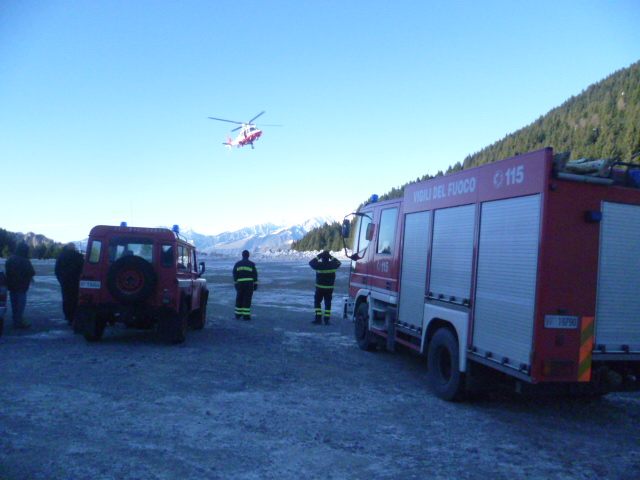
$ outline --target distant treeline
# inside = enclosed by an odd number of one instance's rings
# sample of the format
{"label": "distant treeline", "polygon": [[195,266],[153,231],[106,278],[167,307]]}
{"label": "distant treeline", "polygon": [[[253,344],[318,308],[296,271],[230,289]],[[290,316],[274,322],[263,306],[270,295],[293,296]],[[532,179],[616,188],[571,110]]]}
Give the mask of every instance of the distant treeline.
{"label": "distant treeline", "polygon": [[341,226],[337,221],[330,224],[326,223],[321,226],[315,228],[308,232],[303,238],[296,242],[293,242],[291,249],[298,251],[326,250],[335,251],[343,250],[343,241],[341,235]]}
{"label": "distant treeline", "polygon": [[54,241],[44,236],[31,233],[26,234],[11,232],[0,228],[0,257],[5,258],[9,258],[15,251],[16,246],[22,242],[26,243],[29,247],[29,258],[50,259],[58,257],[64,245]]}

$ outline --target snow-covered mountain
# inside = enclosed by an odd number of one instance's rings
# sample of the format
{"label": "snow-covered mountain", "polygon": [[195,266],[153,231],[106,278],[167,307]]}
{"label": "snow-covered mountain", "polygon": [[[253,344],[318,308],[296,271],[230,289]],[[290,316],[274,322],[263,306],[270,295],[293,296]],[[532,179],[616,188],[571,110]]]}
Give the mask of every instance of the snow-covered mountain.
{"label": "snow-covered mountain", "polygon": [[275,252],[281,250],[290,250],[292,242],[300,240],[307,232],[326,223],[336,222],[332,217],[314,217],[300,224],[292,225],[268,223],[246,227],[239,230],[212,235],[199,234],[189,227],[180,233],[192,242],[201,252],[233,255],[237,255],[245,249],[251,252]]}
{"label": "snow-covered mountain", "polygon": [[[282,250],[289,250],[293,241],[298,241],[308,232],[326,223],[330,224],[336,221],[333,217],[314,217],[300,224],[295,225],[268,223],[260,224],[229,232],[225,232],[215,235],[207,235],[201,234],[188,227],[181,229],[180,234],[196,246],[199,251],[209,254],[239,255],[245,249],[253,253],[260,252],[276,252]],[[76,241],[76,245],[82,250],[86,250],[88,238]],[[173,228],[170,226],[160,226],[164,228]]]}

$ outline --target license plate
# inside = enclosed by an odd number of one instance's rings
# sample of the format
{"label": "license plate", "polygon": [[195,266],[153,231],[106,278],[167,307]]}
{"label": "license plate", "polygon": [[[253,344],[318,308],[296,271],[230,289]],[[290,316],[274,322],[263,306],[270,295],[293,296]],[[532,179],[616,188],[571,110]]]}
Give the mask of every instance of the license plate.
{"label": "license plate", "polygon": [[81,280],[80,283],[80,288],[93,289],[100,289],[101,287],[101,282],[97,281]]}
{"label": "license plate", "polygon": [[578,316],[548,315],[545,315],[545,328],[556,329],[578,329]]}

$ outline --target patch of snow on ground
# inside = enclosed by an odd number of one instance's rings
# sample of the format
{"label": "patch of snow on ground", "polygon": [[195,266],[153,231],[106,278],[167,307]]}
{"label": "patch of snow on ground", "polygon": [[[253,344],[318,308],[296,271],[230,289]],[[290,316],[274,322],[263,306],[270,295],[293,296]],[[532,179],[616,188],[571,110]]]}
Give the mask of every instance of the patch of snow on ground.
{"label": "patch of snow on ground", "polygon": [[[323,250],[301,252],[292,250],[282,250],[275,252],[259,252],[251,253],[250,259],[254,261],[293,261],[310,260],[319,254]],[[240,259],[240,255],[217,254],[203,255],[203,258],[213,260],[223,260]],[[350,260],[346,256],[344,250],[331,252],[332,256],[342,261]]]}

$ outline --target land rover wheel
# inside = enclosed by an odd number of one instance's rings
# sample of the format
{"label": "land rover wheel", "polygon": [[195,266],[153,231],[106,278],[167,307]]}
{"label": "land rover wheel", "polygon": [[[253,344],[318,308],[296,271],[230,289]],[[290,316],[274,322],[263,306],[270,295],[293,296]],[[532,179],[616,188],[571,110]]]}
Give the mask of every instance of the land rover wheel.
{"label": "land rover wheel", "polygon": [[78,329],[82,330],[85,339],[90,342],[96,342],[101,340],[106,326],[106,322],[102,317],[98,315],[95,307],[83,306],[78,309],[78,310],[75,322],[79,322]]}
{"label": "land rover wheel", "polygon": [[464,392],[464,374],[459,371],[459,348],[458,341],[453,332],[448,328],[440,328],[435,333],[430,343],[428,351],[428,383],[433,391],[439,398],[449,401],[455,401],[461,399]]}
{"label": "land rover wheel", "polygon": [[86,312],[89,310],[95,310],[95,308],[86,305],[82,305],[77,308],[77,310],[73,320],[73,334],[84,334],[84,327],[88,313]]}
{"label": "land rover wheel", "polygon": [[208,296],[208,291],[202,292],[202,295],[199,309],[193,311],[190,315],[189,322],[191,328],[195,330],[201,330],[205,327],[206,321],[207,308]]}
{"label": "land rover wheel", "polygon": [[360,349],[367,351],[375,350],[376,345],[372,337],[373,334],[370,332],[368,322],[369,317],[368,314],[368,304],[365,302],[361,302],[357,308],[355,316],[355,338]]}
{"label": "land rover wheel", "polygon": [[179,344],[184,342],[186,338],[186,334],[188,326],[188,313],[183,305],[180,309],[180,313],[168,308],[163,308],[160,312],[158,322],[158,328],[162,337],[167,343],[174,344]]}
{"label": "land rover wheel", "polygon": [[114,298],[124,304],[131,305],[139,304],[143,302],[154,292],[157,282],[157,276],[153,269],[153,266],[146,260],[140,257],[134,255],[122,257],[115,261],[108,270],[106,278],[106,284],[109,291]]}

